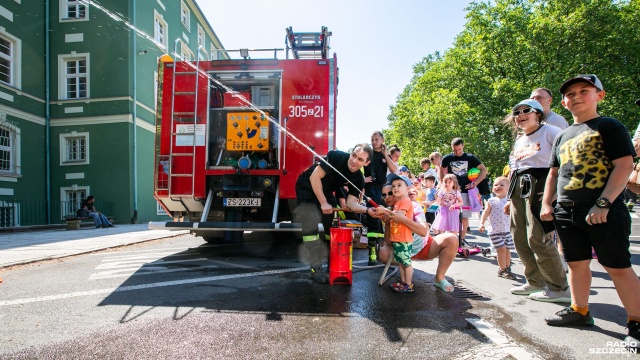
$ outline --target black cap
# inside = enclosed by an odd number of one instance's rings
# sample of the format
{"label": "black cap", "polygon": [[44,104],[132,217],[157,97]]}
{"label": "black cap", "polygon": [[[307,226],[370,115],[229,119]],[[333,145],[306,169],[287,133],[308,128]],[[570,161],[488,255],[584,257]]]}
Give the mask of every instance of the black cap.
{"label": "black cap", "polygon": [[569,86],[579,82],[583,82],[588,83],[595,87],[599,90],[603,90],[602,84],[598,78],[595,74],[581,74],[573,78],[567,80],[561,85],[560,89],[560,93],[564,95],[565,91]]}
{"label": "black cap", "polygon": [[637,101],[636,99],[636,103],[639,107],[640,105],[640,99],[638,99]]}

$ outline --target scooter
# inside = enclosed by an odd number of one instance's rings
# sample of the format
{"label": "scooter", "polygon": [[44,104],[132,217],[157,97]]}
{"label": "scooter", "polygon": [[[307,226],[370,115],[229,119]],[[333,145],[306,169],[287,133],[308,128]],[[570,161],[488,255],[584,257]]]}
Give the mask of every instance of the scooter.
{"label": "scooter", "polygon": [[490,249],[480,247],[479,245],[470,243],[462,239],[461,236],[463,227],[462,222],[462,210],[470,210],[470,206],[461,206],[455,208],[460,210],[459,215],[459,225],[460,223],[458,237],[459,243],[457,253],[460,256],[465,257],[465,258],[475,254],[482,253],[486,256],[484,251],[488,251],[490,254]]}

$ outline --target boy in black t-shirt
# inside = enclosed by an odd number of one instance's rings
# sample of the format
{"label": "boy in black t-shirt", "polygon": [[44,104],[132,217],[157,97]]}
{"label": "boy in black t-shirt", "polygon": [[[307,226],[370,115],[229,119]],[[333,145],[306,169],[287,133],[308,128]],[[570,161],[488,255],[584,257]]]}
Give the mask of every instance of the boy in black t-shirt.
{"label": "boy in black t-shirt", "polygon": [[[594,325],[594,320],[587,309],[592,277],[590,267],[593,247],[600,263],[610,276],[628,316],[629,335],[625,339],[626,347],[637,348],[640,340],[640,280],[631,267],[630,241],[631,220],[621,195],[632,169],[635,153],[627,128],[615,119],[599,116],[596,104],[606,96],[601,83],[595,75],[580,75],[564,82],[561,87],[562,105],[573,114],[574,124],[557,136],[553,147],[540,216],[543,221],[553,220],[562,244],[565,259],[570,269],[569,280],[572,296],[572,305],[545,319],[548,325],[557,326]],[[553,209],[552,202],[557,192],[557,205]]]}

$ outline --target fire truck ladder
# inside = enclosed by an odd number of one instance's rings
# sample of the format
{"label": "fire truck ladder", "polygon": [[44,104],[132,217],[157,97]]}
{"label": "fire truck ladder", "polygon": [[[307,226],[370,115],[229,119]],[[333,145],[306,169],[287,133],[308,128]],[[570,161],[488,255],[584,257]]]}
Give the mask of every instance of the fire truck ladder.
{"label": "fire truck ladder", "polygon": [[289,56],[289,51],[290,49],[295,59],[327,59],[329,47],[329,37],[333,34],[327,29],[329,28],[323,26],[320,32],[293,33],[292,26],[286,29],[287,34],[286,37],[285,42],[287,50],[287,59]]}
{"label": "fire truck ladder", "polygon": [[[169,198],[175,198],[182,203],[186,210],[189,210],[181,198],[188,197],[193,197],[195,189],[195,178],[194,174],[195,170],[196,135],[198,95],[198,78],[199,60],[198,58],[195,68],[187,64],[178,67],[178,62],[174,62],[174,70],[172,78],[171,113],[171,134],[169,164],[170,168],[169,173]],[[183,119],[186,118],[193,118],[193,128],[191,132],[179,133],[175,132],[175,125],[176,119]],[[182,149],[178,150],[174,140],[178,136],[192,136],[191,152],[186,152]],[[175,178],[184,178],[186,177],[191,178],[191,185],[189,191],[177,191],[172,184]],[[181,99],[181,103],[188,101],[193,100],[194,106],[193,111],[176,111],[176,98]],[[176,91],[176,78],[182,77],[180,83],[195,83],[194,91]],[[176,160],[181,163],[181,172],[176,174],[173,170],[173,166]],[[178,54],[177,49],[180,40],[178,38],[175,44],[176,48],[175,53]],[[185,165],[190,162],[190,171]],[[188,81],[192,78],[196,81]],[[180,121],[183,125],[186,122]]]}

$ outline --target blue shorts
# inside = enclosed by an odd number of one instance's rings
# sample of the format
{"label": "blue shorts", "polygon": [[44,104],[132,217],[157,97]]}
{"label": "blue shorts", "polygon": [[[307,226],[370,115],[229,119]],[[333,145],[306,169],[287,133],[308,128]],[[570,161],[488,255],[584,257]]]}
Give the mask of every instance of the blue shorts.
{"label": "blue shorts", "polygon": [[489,234],[490,239],[494,247],[494,248],[498,249],[499,248],[506,247],[511,250],[515,249],[514,241],[510,232],[507,232],[503,233]]}
{"label": "blue shorts", "polygon": [[592,260],[592,247],[597,255],[599,264],[611,268],[627,268],[631,267],[630,243],[629,238],[631,231],[631,219],[627,208],[623,201],[617,200],[612,205],[607,216],[607,222],[600,224],[588,225],[585,219],[588,212],[594,204],[568,206],[557,204],[554,210],[554,224],[562,245],[564,256],[567,262],[587,260]]}

